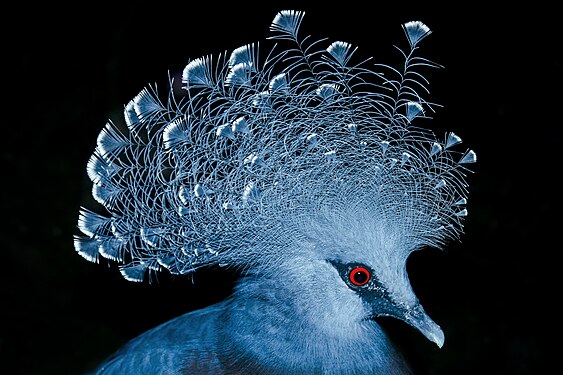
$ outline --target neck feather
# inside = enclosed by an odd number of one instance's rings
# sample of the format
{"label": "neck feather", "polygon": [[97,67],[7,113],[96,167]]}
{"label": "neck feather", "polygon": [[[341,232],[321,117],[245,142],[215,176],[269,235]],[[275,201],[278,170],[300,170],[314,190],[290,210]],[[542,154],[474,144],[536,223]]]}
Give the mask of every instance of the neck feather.
{"label": "neck feather", "polygon": [[229,353],[224,360],[233,371],[248,371],[256,373],[274,373],[293,372],[335,374],[381,371],[400,374],[409,373],[405,363],[380,326],[374,320],[353,320],[345,317],[355,315],[332,311],[334,307],[327,303],[311,302],[310,298],[319,298],[318,294],[292,288],[284,288],[285,283],[269,278],[247,278],[239,284],[222,319],[224,323],[221,329],[221,344],[225,353]]}

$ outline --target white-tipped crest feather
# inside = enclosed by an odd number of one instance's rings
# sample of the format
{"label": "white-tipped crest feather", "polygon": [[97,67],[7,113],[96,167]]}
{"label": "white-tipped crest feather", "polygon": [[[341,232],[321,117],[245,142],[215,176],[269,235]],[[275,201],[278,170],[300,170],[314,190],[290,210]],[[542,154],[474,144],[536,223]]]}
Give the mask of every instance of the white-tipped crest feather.
{"label": "white-tipped crest feather", "polygon": [[[403,72],[385,65],[351,64],[354,51],[349,43],[336,40],[325,49],[298,34],[304,12],[285,10],[278,13],[270,27],[277,42],[262,63],[255,43],[236,48],[227,58],[200,57],[188,63],[181,78],[189,95],[183,100],[171,100],[163,106],[154,92],[145,89],[124,108],[126,132],[109,122],[99,135],[97,147],[87,165],[95,199],[108,210],[107,217],[82,208],[77,225],[84,236],[75,238],[75,250],[89,261],[98,261],[100,256],[122,263],[120,271],[127,280],[142,281],[148,273],[163,268],[174,274],[188,273],[207,265],[226,265],[246,269],[294,255],[286,250],[310,240],[329,241],[335,225],[346,227],[345,219],[356,230],[378,233],[377,242],[388,246],[400,240],[395,256],[404,261],[410,252],[423,246],[442,247],[448,240],[457,238],[463,230],[462,221],[466,214],[466,165],[477,161],[474,151],[456,151],[461,138],[451,132],[441,141],[431,131],[412,123],[426,121],[425,110],[433,108],[420,94],[427,94],[422,70],[436,65],[417,56],[420,41],[432,32],[420,21],[403,24],[408,43]],[[333,241],[354,240],[353,234]]]}

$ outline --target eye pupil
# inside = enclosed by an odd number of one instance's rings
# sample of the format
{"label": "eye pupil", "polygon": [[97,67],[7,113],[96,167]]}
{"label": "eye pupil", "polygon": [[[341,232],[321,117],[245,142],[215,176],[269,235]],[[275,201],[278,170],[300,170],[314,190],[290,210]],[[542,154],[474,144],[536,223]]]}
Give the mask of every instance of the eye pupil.
{"label": "eye pupil", "polygon": [[362,267],[355,267],[350,273],[350,280],[354,285],[358,286],[362,286],[368,283],[368,282],[370,278],[370,273],[366,268]]}
{"label": "eye pupil", "polygon": [[368,278],[368,274],[362,271],[356,271],[353,276],[353,281],[357,284],[365,284],[367,281],[369,277]]}

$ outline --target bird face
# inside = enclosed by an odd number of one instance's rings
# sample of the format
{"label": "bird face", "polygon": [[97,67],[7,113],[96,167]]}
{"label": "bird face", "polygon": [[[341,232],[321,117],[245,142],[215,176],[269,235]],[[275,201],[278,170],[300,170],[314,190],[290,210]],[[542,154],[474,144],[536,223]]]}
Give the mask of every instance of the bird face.
{"label": "bird face", "polygon": [[[425,312],[413,292],[404,268],[391,273],[389,267],[381,268],[379,273],[375,267],[367,264],[354,262],[343,262],[331,259],[329,263],[335,268],[346,287],[360,299],[365,310],[365,319],[372,319],[378,317],[392,317],[402,320],[418,330],[427,338],[442,347],[444,340],[444,334],[440,328]],[[394,284],[388,285],[389,279],[393,280]]]}
{"label": "bird face", "polygon": [[[337,210],[328,209],[320,212],[320,218],[306,226],[309,240],[307,246],[302,243],[297,246],[307,259],[301,263],[315,265],[315,269],[307,270],[300,270],[301,274],[314,272],[319,276],[321,269],[326,270],[322,274],[324,279],[316,289],[318,294],[321,289],[327,301],[334,301],[334,314],[344,311],[350,321],[369,321],[379,317],[391,317],[404,321],[421,332],[426,337],[441,347],[444,341],[444,335],[439,326],[430,319],[419,302],[410,284],[406,268],[408,256],[414,251],[422,248],[424,244],[409,236],[409,232],[376,210],[362,209],[362,203],[338,206]],[[334,286],[325,291],[327,285]],[[295,262],[289,267],[294,267]]]}

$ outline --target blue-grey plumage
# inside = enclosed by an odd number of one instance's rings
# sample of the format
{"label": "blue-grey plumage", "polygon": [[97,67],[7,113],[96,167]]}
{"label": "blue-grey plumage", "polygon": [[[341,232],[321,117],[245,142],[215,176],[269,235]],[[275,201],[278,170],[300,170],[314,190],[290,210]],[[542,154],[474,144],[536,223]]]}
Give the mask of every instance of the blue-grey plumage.
{"label": "blue-grey plumage", "polygon": [[189,274],[204,266],[230,267],[242,275],[233,295],[222,303],[179,317],[133,340],[101,366],[101,373],[266,373],[347,374],[370,373],[403,374],[411,371],[376,319],[383,316],[403,320],[441,347],[445,339],[441,328],[425,313],[411,287],[406,270],[407,257],[414,251],[430,246],[440,248],[450,239],[458,239],[467,210],[465,171],[477,159],[473,150],[457,151],[462,138],[450,132],[441,141],[429,130],[413,126],[434,106],[423,98],[427,82],[420,70],[439,66],[418,55],[421,42],[431,30],[419,20],[402,25],[410,48],[401,51],[405,64],[399,69],[379,64],[367,66],[369,59],[352,66],[354,47],[339,40],[321,49],[321,42],[298,36],[304,12],[280,11],[270,27],[278,42],[266,56],[252,43],[233,50],[229,58],[200,57],[188,63],[182,75],[186,97],[175,97],[171,92],[163,104],[155,90],[144,89],[124,108],[125,128],[109,123],[101,132],[86,171],[93,183],[92,196],[109,211],[108,217],[83,208],[77,224],[83,235],[75,237],[75,249],[88,260],[98,262],[101,257],[120,263],[120,271],[127,280],[139,282],[152,272],[166,270],[175,275]]}
{"label": "blue-grey plumage", "polygon": [[[330,261],[304,259],[298,268],[282,265],[277,269],[262,270],[242,278],[231,297],[215,305],[180,316],[134,339],[100,367],[98,373],[107,374],[159,373],[166,374],[337,374],[409,374],[410,370],[405,361],[375,320],[377,304],[369,304],[369,298],[358,298],[357,290],[351,289]],[[407,313],[390,298],[388,302],[391,311]],[[436,335],[441,331],[434,325]],[[415,301],[413,307],[420,306]]]}

